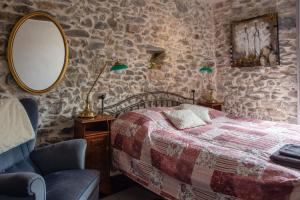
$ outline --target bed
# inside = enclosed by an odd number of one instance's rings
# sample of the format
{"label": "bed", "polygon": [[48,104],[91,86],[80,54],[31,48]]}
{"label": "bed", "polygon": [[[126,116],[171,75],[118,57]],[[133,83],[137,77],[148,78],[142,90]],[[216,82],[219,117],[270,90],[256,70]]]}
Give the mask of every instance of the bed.
{"label": "bed", "polygon": [[[152,191],[167,199],[181,199],[188,200],[192,199],[207,200],[241,199],[248,200],[300,200],[300,171],[272,163],[269,157],[285,144],[300,144],[300,126],[231,116],[223,112],[210,109],[210,114],[213,120],[211,124],[191,129],[177,130],[165,117],[161,112],[174,109],[174,106],[187,101],[194,101],[194,98],[170,101],[163,97],[155,98],[149,101],[138,95],[137,102],[123,107],[119,104],[119,116],[112,126],[111,137],[113,160],[113,165],[130,178]],[[150,106],[146,106],[148,101]],[[165,102],[160,104],[156,102]]]}

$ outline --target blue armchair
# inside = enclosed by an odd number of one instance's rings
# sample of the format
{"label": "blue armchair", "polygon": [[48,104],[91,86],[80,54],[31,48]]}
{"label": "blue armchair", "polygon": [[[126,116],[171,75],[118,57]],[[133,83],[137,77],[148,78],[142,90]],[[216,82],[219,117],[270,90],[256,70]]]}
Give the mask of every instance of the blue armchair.
{"label": "blue armchair", "polygon": [[[95,170],[85,170],[84,167],[86,144],[86,140],[74,140],[62,142],[52,145],[34,150],[35,143],[35,139],[30,141],[8,151],[0,155],[0,200],[98,200],[99,188],[99,173]],[[26,110],[35,131],[37,133],[38,113],[37,103],[31,99],[22,99],[21,102]]]}

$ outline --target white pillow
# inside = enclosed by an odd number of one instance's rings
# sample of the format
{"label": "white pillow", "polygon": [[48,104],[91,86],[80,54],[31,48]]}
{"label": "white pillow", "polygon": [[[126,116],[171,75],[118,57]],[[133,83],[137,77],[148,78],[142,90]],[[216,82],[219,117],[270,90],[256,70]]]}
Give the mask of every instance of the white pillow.
{"label": "white pillow", "polygon": [[165,111],[163,112],[166,116],[172,123],[177,129],[183,129],[192,128],[194,127],[206,125],[206,123],[200,118],[196,115],[190,110],[174,110],[170,111]]}
{"label": "white pillow", "polygon": [[200,118],[204,121],[208,123],[212,123],[211,116],[210,118],[209,112],[209,108],[201,106],[189,104],[182,104],[178,107],[180,107],[180,109],[185,110],[190,110]]}

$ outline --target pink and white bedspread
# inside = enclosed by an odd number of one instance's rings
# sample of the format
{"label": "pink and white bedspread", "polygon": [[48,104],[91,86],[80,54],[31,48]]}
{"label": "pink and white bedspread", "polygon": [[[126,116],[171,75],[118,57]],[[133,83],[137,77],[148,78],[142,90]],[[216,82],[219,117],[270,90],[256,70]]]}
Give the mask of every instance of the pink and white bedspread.
{"label": "pink and white bedspread", "polygon": [[116,167],[135,180],[151,190],[168,199],[183,199],[187,200],[194,199],[212,200],[217,199],[221,200],[230,199],[257,200],[300,200],[300,171],[275,164],[270,161],[269,156],[285,144],[300,144],[300,126],[228,116],[224,113],[213,110],[209,111],[213,118],[212,124],[200,127],[179,131],[169,123],[162,113],[163,110],[169,110],[174,108],[154,108],[129,112],[122,115],[115,121],[112,128],[113,162]]}

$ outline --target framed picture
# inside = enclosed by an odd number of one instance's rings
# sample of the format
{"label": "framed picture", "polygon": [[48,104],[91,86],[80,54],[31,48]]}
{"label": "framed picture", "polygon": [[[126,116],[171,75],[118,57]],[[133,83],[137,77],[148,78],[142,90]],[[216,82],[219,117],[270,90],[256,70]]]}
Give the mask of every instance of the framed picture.
{"label": "framed picture", "polygon": [[278,31],[278,17],[277,13],[272,13],[261,16],[232,23],[232,67],[244,67],[271,66],[275,66],[280,64],[279,48]]}

